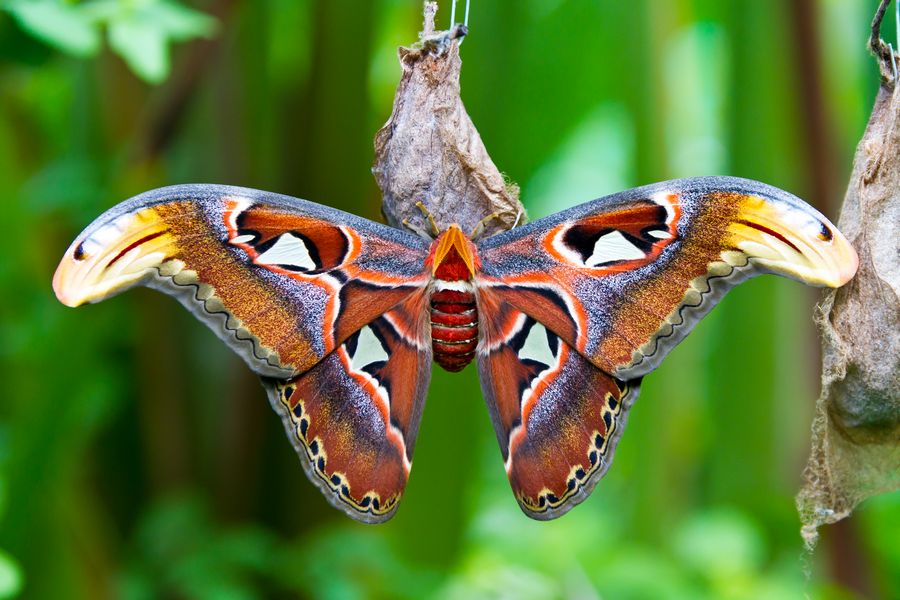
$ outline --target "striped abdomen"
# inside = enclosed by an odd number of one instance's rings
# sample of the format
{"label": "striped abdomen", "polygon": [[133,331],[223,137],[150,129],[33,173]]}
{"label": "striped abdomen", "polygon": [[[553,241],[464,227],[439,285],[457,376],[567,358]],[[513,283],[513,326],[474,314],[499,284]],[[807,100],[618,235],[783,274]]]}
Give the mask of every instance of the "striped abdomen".
{"label": "striped abdomen", "polygon": [[471,283],[463,281],[446,282],[436,279],[431,297],[431,322],[434,359],[441,367],[452,372],[460,371],[473,359],[478,341],[478,316],[474,291]]}

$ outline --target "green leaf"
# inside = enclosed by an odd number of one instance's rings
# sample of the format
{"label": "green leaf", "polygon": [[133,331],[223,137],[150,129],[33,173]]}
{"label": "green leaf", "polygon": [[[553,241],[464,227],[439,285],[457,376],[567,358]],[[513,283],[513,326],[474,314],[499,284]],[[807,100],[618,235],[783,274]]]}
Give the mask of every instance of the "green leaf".
{"label": "green leaf", "polygon": [[100,31],[97,23],[77,5],[68,4],[59,0],[17,0],[6,4],[5,9],[14,17],[21,27],[35,37],[64,52],[81,57],[95,56],[100,47]]}
{"label": "green leaf", "polygon": [[107,26],[111,49],[123,58],[128,65],[139,77],[151,83],[160,83],[168,76],[170,69],[169,47],[171,43],[212,36],[218,23],[213,17],[169,0],[97,0],[92,2],[68,3],[63,0],[11,0],[5,7],[28,33],[65,52],[82,57],[94,56],[100,48],[102,26]]}
{"label": "green leaf", "polygon": [[171,67],[169,48],[171,42],[212,36],[216,26],[215,19],[192,9],[165,0],[146,0],[136,6],[122,5],[117,13],[109,13],[108,5],[104,11],[108,24],[110,44],[114,52],[120,55],[138,76],[151,83],[161,83],[168,75]]}
{"label": "green leaf", "polygon": [[163,0],[149,3],[141,9],[141,18],[153,21],[156,25],[166,36],[170,41],[185,41],[201,37],[208,38],[214,34],[217,23],[214,18],[182,5]]}
{"label": "green leaf", "polygon": [[167,77],[170,67],[168,44],[165,34],[154,22],[141,19],[133,18],[117,20],[109,24],[109,39],[112,49],[122,57],[133,71],[144,80],[153,83],[161,83]]}

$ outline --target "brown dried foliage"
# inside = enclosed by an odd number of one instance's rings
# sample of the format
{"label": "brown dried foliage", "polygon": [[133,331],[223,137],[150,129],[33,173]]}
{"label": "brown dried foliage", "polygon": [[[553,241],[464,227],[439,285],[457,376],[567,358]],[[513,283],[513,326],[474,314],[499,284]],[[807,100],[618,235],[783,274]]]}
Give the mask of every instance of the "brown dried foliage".
{"label": "brown dried foliage", "polygon": [[486,218],[482,235],[493,235],[525,222],[525,211],[518,199],[518,188],[508,183],[492,161],[460,98],[459,79],[461,68],[458,46],[467,29],[458,25],[448,31],[434,32],[434,3],[426,3],[424,30],[416,47],[399,49],[402,77],[397,89],[392,113],[388,121],[376,134],[374,174],[383,195],[382,209],[387,222],[396,227],[403,227],[406,221],[412,229],[430,233],[430,225],[415,203],[422,202],[441,228],[457,222],[466,233],[471,232]]}
{"label": "brown dried foliage", "polygon": [[823,340],[823,366],[822,387],[813,428],[813,448],[806,470],[806,483],[798,498],[804,536],[811,543],[816,540],[816,527],[845,518],[858,503],[871,496],[900,488],[900,295],[900,94],[894,57],[879,36],[879,26],[888,2],[884,1],[876,17],[870,44],[881,65],[882,82],[868,126],[854,156],[854,165],[838,225],[857,250],[861,264],[855,278],[839,290],[829,291],[819,309],[818,322]]}

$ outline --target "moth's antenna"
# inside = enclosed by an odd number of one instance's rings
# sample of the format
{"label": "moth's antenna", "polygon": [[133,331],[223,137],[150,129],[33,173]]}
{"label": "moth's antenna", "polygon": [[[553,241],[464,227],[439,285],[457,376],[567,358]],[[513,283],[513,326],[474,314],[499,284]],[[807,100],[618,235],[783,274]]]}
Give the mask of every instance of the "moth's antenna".
{"label": "moth's antenna", "polygon": [[479,221],[473,229],[469,236],[470,238],[475,239],[481,235],[485,230],[488,223],[493,220],[497,219],[501,216],[499,212],[496,211],[491,214],[485,217]]}
{"label": "moth's antenna", "polygon": [[417,201],[415,205],[422,213],[424,217],[426,217],[432,229],[433,237],[437,237],[440,233],[440,229],[432,213],[430,212],[422,201]]}
{"label": "moth's antenna", "polygon": [[456,1],[458,0],[452,0],[451,5],[451,11],[449,28],[452,29],[456,23],[455,19],[456,9]]}
{"label": "moth's antenna", "polygon": [[521,207],[518,212],[515,220],[511,228],[512,229],[516,228],[518,225],[524,213],[524,211]]}

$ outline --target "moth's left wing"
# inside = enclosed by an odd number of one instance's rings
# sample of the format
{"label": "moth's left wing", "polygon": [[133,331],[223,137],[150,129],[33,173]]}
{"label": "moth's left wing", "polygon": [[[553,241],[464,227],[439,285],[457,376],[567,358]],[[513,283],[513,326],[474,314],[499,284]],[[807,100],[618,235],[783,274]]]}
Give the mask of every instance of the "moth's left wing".
{"label": "moth's left wing", "polygon": [[72,244],[59,265],[52,284],[59,299],[68,306],[96,302],[134,286],[143,284],[175,297],[247,362],[251,369],[263,376],[287,378],[310,369],[360,328],[424,288],[429,280],[424,265],[429,243],[412,234],[310,202],[273,193],[237,187],[198,184],[167,187],[141,194],[116,206],[97,218]]}
{"label": "moth's left wing", "polygon": [[805,203],[786,192],[758,182],[736,178],[710,177],[671,181],[635,189],[587,203],[480,242],[478,247],[483,269],[476,282],[484,297],[490,296],[517,309],[541,323],[602,370],[625,381],[650,372],[732,286],[758,273],[777,273],[812,285],[838,287],[854,275],[859,259],[847,240],[827,219]]}
{"label": "moth's left wing", "polygon": [[356,332],[308,372],[287,380],[263,379],[272,406],[280,416],[308,477],[322,492],[328,501],[354,519],[369,523],[383,522],[394,515],[411,470],[413,450],[430,378],[432,353],[423,316],[427,314],[424,290]]}
{"label": "moth's left wing", "polygon": [[484,330],[478,354],[478,366],[483,392],[490,412],[511,487],[522,510],[532,518],[546,520],[560,516],[585,499],[608,469],[625,425],[628,411],[637,396],[639,381],[623,382],[598,369],[558,336],[530,317],[506,304],[495,305],[482,303],[483,321],[490,320],[491,326]]}
{"label": "moth's left wing", "polygon": [[257,190],[215,185],[185,185],[154,190],[131,199],[104,213],[75,240],[61,262],[53,281],[58,298],[68,305],[95,302],[136,285],[147,285],[175,297],[215,332],[263,378],[273,407],[281,416],[309,477],[333,504],[360,521],[379,522],[392,516],[405,485],[430,373],[431,354],[425,297],[428,275],[424,265],[429,243],[411,234],[303,200]]}

